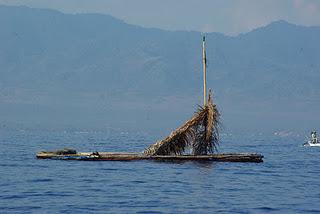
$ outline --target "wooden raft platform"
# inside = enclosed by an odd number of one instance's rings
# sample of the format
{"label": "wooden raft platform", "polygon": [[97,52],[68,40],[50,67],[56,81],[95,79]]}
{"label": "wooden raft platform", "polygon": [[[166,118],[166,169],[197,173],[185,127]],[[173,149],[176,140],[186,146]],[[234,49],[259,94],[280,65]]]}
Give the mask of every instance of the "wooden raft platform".
{"label": "wooden raft platform", "polygon": [[149,156],[142,153],[128,153],[98,152],[100,153],[79,152],[75,154],[57,154],[53,152],[40,152],[35,155],[39,159],[44,159],[67,160],[92,161],[130,161],[145,160],[168,161],[206,161],[229,162],[253,162],[258,163],[263,162],[263,155],[259,154],[251,153],[224,153],[220,154],[200,155],[196,156],[192,155],[179,155],[173,156],[169,155],[163,156],[155,155],[157,156]]}

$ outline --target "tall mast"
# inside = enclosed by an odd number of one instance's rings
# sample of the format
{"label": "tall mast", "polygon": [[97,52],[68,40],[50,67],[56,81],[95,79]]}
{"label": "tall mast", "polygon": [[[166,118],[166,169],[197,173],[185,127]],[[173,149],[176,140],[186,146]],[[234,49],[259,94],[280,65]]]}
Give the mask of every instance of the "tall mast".
{"label": "tall mast", "polygon": [[202,54],[203,70],[203,92],[204,106],[205,106],[207,101],[207,97],[206,92],[207,92],[206,85],[206,60],[207,62],[206,57],[205,42],[205,36],[203,36],[202,49]]}

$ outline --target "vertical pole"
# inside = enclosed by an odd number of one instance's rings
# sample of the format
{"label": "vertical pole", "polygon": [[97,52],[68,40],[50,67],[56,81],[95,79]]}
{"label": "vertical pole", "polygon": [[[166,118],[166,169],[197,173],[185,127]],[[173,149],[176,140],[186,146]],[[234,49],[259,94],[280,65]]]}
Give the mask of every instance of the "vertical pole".
{"label": "vertical pole", "polygon": [[203,92],[204,106],[205,106],[207,101],[207,97],[206,92],[207,92],[206,85],[206,57],[205,42],[205,36],[203,36],[202,50],[202,54],[203,70]]}

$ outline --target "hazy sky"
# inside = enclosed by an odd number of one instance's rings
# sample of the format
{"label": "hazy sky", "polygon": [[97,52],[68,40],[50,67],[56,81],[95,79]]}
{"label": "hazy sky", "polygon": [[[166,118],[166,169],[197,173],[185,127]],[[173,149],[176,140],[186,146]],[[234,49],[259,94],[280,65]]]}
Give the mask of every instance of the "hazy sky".
{"label": "hazy sky", "polygon": [[234,35],[248,31],[276,20],[285,20],[289,22],[307,26],[314,25],[320,25],[320,0],[0,0],[0,4],[11,5],[23,5],[40,8],[50,8],[59,10],[68,13],[84,13],[91,12],[108,14],[121,19],[128,23],[135,24],[147,27],[153,27],[171,30],[192,30],[206,32],[220,32],[225,34]]}

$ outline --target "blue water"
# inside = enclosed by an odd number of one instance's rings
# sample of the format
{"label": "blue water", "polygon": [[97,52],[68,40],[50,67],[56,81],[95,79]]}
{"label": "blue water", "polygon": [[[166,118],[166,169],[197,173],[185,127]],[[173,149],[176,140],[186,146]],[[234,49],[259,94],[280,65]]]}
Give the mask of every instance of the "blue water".
{"label": "blue water", "polygon": [[223,136],[220,152],[259,152],[265,155],[264,163],[237,163],[185,162],[181,163],[141,161],[131,162],[87,162],[48,160],[35,160],[35,152],[45,149],[56,149],[66,147],[72,147],[82,151],[140,151],[160,136],[151,136],[145,133],[107,132],[88,132],[64,131],[58,132],[40,131],[0,131],[0,213],[231,213],[320,213],[320,148],[304,148],[300,146],[303,139],[298,137],[252,137],[244,136],[240,137]]}

